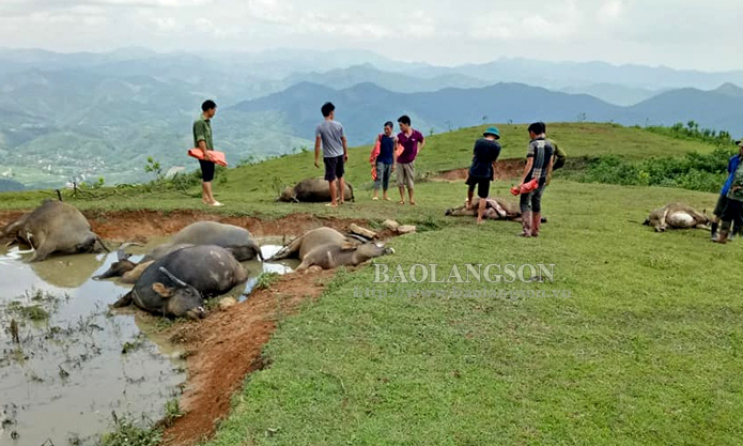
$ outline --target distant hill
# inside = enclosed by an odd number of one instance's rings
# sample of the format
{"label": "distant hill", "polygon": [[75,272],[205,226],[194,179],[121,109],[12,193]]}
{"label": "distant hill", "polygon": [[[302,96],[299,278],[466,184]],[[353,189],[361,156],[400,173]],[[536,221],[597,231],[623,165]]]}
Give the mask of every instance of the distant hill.
{"label": "distant hill", "polygon": [[652,90],[643,88],[626,86],[618,84],[597,83],[599,84],[574,85],[558,89],[562,92],[572,94],[588,94],[611,104],[623,106],[632,106],[651,98],[663,92],[663,91]]}
{"label": "distant hill", "polygon": [[349,88],[364,83],[371,83],[390,91],[397,92],[427,92],[440,90],[446,88],[475,88],[489,85],[486,81],[458,74],[451,74],[443,75],[432,78],[423,78],[411,76],[401,73],[380,70],[371,63],[323,72],[301,73],[295,74],[284,79],[283,83],[288,87],[302,83],[312,83],[329,87],[337,90]]}
{"label": "distant hill", "polygon": [[15,181],[0,178],[0,192],[21,191],[25,190],[25,186],[22,184]]}
{"label": "distant hill", "polygon": [[696,121],[703,127],[730,131],[736,135],[743,134],[743,109],[740,102],[743,97],[743,89],[731,84],[726,84],[713,91],[703,91],[696,89],[683,89],[666,92],[632,107],[633,112],[639,116],[644,116],[648,119],[650,124],[663,125],[672,125],[678,122]]}
{"label": "distant hill", "polygon": [[743,110],[736,95],[743,92],[728,85],[721,90],[709,91],[686,89],[667,92],[630,107],[623,107],[612,105],[591,96],[568,94],[520,84],[506,83],[475,89],[446,89],[434,92],[404,94],[389,91],[372,84],[361,84],[339,91],[327,87],[303,82],[277,94],[238,104],[226,112],[235,111],[257,113],[269,111],[281,117],[287,131],[302,138],[311,139],[316,126],[321,120],[320,105],[326,101],[333,101],[338,109],[337,116],[346,128],[351,144],[365,144],[378,132],[386,120],[394,120],[404,113],[410,114],[416,127],[426,132],[432,129],[436,132],[465,127],[478,122],[529,122],[537,119],[552,122],[578,121],[611,122],[629,125],[667,125],[694,120],[704,127],[743,133]]}
{"label": "distant hill", "polygon": [[568,87],[572,85],[593,84],[599,83],[620,85],[653,90],[692,87],[703,89],[712,89],[727,82],[743,85],[743,71],[715,72],[706,72],[690,70],[678,70],[667,67],[655,67],[635,65],[615,65],[603,62],[559,62],[541,61],[518,58],[503,58],[492,62],[477,64],[470,64],[454,67],[430,67],[406,70],[409,75],[424,77],[434,77],[449,74],[459,74],[476,78],[491,82],[517,82],[557,89]]}
{"label": "distant hill", "polygon": [[[220,106],[213,126],[218,147],[225,150],[231,163],[294,152],[312,144],[314,128],[320,119],[318,108],[326,99],[335,101],[353,144],[367,143],[379,130],[383,122],[407,112],[426,134],[489,122],[544,120],[553,121],[611,121],[628,124],[670,124],[692,120],[708,127],[742,133],[740,114],[731,103],[741,96],[741,73],[702,73],[650,67],[617,66],[601,63],[560,63],[506,58],[489,63],[447,67],[397,61],[371,52],[342,50],[337,51],[275,50],[260,53],[212,52],[207,54],[159,53],[142,48],[126,48],[104,53],[57,53],[40,50],[0,50],[0,172],[9,172],[7,179],[30,185],[62,185],[70,180],[95,181],[102,176],[108,184],[146,180],[151,177],[142,170],[148,156],[154,156],[165,168],[196,165],[184,154],[191,144],[190,127],[204,98],[213,98]],[[675,86],[688,88],[680,91],[666,91],[659,97],[646,97]],[[713,93],[687,89],[693,87],[702,90],[722,86]]]}

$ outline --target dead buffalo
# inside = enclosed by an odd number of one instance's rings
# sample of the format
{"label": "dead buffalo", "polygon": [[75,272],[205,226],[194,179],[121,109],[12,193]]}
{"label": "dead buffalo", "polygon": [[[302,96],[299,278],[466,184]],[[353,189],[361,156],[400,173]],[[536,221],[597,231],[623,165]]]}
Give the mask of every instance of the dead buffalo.
{"label": "dead buffalo", "polygon": [[236,286],[247,281],[248,273],[229,251],[224,248],[213,245],[183,247],[154,262],[145,270],[136,282],[132,290],[115,303],[113,307],[122,307],[134,304],[145,311],[170,317],[186,317],[197,319],[205,316],[203,305],[204,299],[225,294]]}
{"label": "dead buffalo", "polygon": [[[484,218],[498,220],[504,220],[521,221],[521,213],[519,204],[500,197],[490,197],[486,199],[486,206]],[[472,216],[477,217],[480,198],[474,197],[472,204],[471,209],[467,209],[465,205],[454,208],[450,208],[446,210],[446,216]]]}
{"label": "dead buffalo", "polygon": [[247,229],[237,226],[210,221],[201,221],[189,225],[174,235],[170,242],[159,246],[151,250],[142,260],[139,264],[132,262],[124,249],[130,244],[126,244],[117,252],[117,260],[107,271],[94,279],[105,279],[113,277],[122,277],[122,282],[129,283],[134,283],[146,266],[153,261],[159,259],[172,252],[185,246],[214,245],[222,247],[230,251],[239,262],[248,261],[257,258],[263,260],[260,247]]}
{"label": "dead buffalo", "polygon": [[656,232],[664,232],[667,228],[680,229],[690,229],[694,228],[707,229],[710,222],[710,219],[704,213],[700,213],[690,206],[683,203],[670,203],[663,207],[653,210],[643,223],[644,225],[653,227]]}
{"label": "dead buffalo", "polygon": [[298,258],[302,261],[296,270],[300,271],[313,266],[319,266],[324,269],[329,269],[345,265],[357,265],[376,257],[394,253],[394,249],[386,247],[380,243],[368,242],[364,243],[330,228],[323,227],[308,231],[288,244],[268,261],[274,261],[289,258]]}
{"label": "dead buffalo", "polygon": [[[331,202],[330,192],[328,182],[323,179],[305,179],[293,187],[288,187],[282,192],[277,201],[284,202]],[[345,182],[344,200],[349,201],[354,201],[353,187],[350,183]]]}
{"label": "dead buffalo", "polygon": [[29,246],[35,250],[31,262],[46,260],[52,253],[69,254],[99,252],[108,249],[98,235],[92,232],[90,224],[80,211],[72,205],[59,201],[48,200],[32,212],[24,215],[17,220],[7,225],[0,233],[0,239],[11,239],[11,243],[21,243]]}

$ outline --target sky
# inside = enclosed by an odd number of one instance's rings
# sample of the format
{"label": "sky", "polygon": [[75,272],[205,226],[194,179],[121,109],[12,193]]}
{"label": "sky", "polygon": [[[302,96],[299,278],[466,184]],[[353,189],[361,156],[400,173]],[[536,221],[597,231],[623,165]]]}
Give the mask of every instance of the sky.
{"label": "sky", "polygon": [[739,29],[743,23],[743,2],[738,0],[543,0],[381,0],[370,2],[354,0],[0,0],[0,46],[11,48],[40,48],[63,52],[84,51],[105,51],[123,47],[140,46],[159,51],[259,51],[276,48],[349,49],[371,50],[396,60],[427,62],[438,66],[491,61],[505,56],[558,61],[581,61],[598,60],[618,64],[637,64],[709,71],[743,69],[743,61],[739,47]]}

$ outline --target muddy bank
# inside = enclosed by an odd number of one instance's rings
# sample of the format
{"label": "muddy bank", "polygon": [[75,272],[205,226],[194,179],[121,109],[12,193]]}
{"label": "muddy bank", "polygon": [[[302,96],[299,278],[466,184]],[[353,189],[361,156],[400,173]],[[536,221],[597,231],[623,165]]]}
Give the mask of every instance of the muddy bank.
{"label": "muddy bank", "polygon": [[181,344],[187,350],[188,380],[180,403],[185,415],[177,419],[172,427],[166,430],[164,444],[176,446],[192,445],[213,434],[215,430],[215,422],[229,415],[232,395],[240,389],[247,375],[252,372],[263,368],[262,349],[276,328],[280,319],[296,311],[302,302],[318,298],[324,289],[324,284],[333,277],[334,271],[324,271],[317,273],[293,273],[283,277],[269,289],[255,290],[245,302],[223,311],[217,310],[201,322],[191,322],[180,324],[168,330],[167,334],[172,342]]}
{"label": "muddy bank", "polygon": [[[496,170],[495,174],[496,180],[506,180],[520,177],[523,173],[526,162],[526,159],[506,159],[496,161]],[[434,180],[443,181],[462,181],[466,179],[468,175],[469,168],[460,168],[441,172],[433,177]]]}
{"label": "muddy bank", "polygon": [[[278,235],[296,236],[308,230],[324,226],[340,230],[347,228],[352,222],[365,226],[367,220],[328,217],[324,218],[309,214],[295,214],[275,219],[263,219],[256,217],[242,217],[219,215],[190,210],[176,211],[167,213],[147,210],[137,211],[116,211],[112,212],[90,211],[83,213],[90,222],[94,231],[105,240],[121,242],[127,241],[145,243],[152,237],[164,236],[173,234],[194,222],[207,220],[230,224],[246,228],[255,236]],[[0,212],[0,227],[19,218],[26,212],[12,211],[10,212]]]}

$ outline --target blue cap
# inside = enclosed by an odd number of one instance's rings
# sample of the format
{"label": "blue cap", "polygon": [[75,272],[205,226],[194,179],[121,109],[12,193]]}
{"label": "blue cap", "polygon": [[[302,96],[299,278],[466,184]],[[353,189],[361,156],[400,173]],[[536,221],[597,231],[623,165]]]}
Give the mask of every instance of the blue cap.
{"label": "blue cap", "polygon": [[497,127],[489,127],[483,134],[483,136],[492,135],[496,137],[496,139],[500,139],[500,136],[499,131]]}

